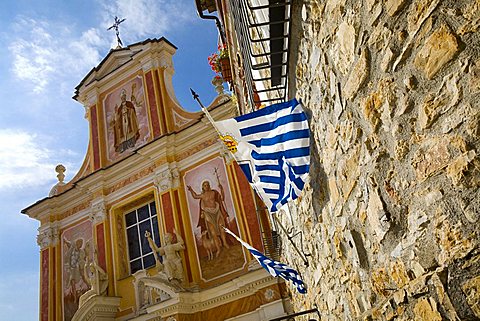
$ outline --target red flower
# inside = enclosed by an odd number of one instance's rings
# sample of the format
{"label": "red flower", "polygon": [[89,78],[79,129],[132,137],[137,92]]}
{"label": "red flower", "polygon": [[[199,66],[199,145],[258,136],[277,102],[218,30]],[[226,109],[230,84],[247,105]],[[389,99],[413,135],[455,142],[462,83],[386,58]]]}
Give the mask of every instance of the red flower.
{"label": "red flower", "polygon": [[227,58],[229,57],[229,53],[228,49],[226,45],[220,45],[217,47],[218,51],[218,52],[211,54],[208,58],[208,62],[211,68],[215,73],[219,73],[221,72],[220,59]]}

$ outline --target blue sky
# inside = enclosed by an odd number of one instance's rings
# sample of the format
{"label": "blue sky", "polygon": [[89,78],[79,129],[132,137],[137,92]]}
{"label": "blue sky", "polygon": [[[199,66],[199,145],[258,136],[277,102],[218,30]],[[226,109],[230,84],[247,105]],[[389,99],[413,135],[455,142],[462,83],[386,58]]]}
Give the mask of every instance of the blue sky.
{"label": "blue sky", "polygon": [[55,166],[61,162],[67,167],[66,181],[73,177],[83,161],[88,142],[88,125],[85,119],[83,106],[71,99],[75,88],[92,67],[93,69],[115,44],[115,32],[106,30],[113,22],[114,15],[127,20],[119,26],[123,43],[127,45],[149,38],[164,36],[178,47],[174,60],[175,70],[174,85],[178,99],[187,110],[199,110],[187,89],[192,86],[199,94],[205,104],[211,102],[215,94],[210,81],[214,75],[207,64],[207,56],[216,50],[217,32],[213,20],[203,20],[197,17],[193,0],[184,1],[174,0],[63,0],[2,0],[0,4],[0,196],[0,314],[0,321],[18,320],[25,321],[38,320],[39,266],[39,248],[36,242],[38,222],[20,214],[21,209],[48,195],[49,190],[56,182]]}

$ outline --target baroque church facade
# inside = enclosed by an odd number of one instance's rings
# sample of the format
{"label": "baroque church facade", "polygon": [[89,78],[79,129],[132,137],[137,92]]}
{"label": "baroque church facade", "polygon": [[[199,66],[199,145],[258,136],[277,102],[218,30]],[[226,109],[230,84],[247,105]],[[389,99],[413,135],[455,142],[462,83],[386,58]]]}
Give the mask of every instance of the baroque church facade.
{"label": "baroque church facade", "polygon": [[[59,182],[52,188],[49,196],[21,211],[40,222],[38,241],[40,248],[40,321],[64,320],[263,320],[286,315],[287,297],[284,283],[270,276],[232,237],[225,234],[222,227],[227,227],[259,250],[270,251],[271,243],[265,241],[271,230],[266,212],[257,212],[258,200],[237,165],[230,157],[201,112],[192,113],[184,110],[176,100],[172,84],[174,70],[172,58],[177,48],[167,40],[163,38],[148,40],[111,51],[77,86],[74,98],[84,106],[90,132],[88,150],[80,170],[70,182],[63,183],[65,167],[57,166]],[[229,96],[218,90],[218,95],[207,107],[216,120],[233,117],[236,107]]]}

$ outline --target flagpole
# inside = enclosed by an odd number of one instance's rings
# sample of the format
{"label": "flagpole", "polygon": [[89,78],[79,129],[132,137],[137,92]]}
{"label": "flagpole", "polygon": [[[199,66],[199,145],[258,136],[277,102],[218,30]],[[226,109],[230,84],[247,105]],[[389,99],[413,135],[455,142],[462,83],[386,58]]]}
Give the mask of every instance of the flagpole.
{"label": "flagpole", "polygon": [[209,121],[212,125],[219,136],[223,136],[220,132],[215,124],[215,122],[210,114],[207,109],[200,100],[199,97],[199,95],[191,88],[190,88],[193,99],[197,101],[205,115]]}
{"label": "flagpole", "polygon": [[[289,235],[285,228],[276,217],[267,207],[267,211],[272,219],[272,221],[276,226],[275,222],[278,223],[287,236],[287,238],[292,244],[294,248],[304,262],[305,266],[308,267],[309,265],[307,258],[303,254],[298,248]],[[215,124],[215,122],[210,114],[207,109],[200,100],[198,94],[191,88],[190,88],[193,99],[197,101],[207,118],[212,125],[219,136],[222,137],[223,135]],[[257,190],[256,185],[251,185],[257,194],[258,195],[262,195]],[[230,153],[237,162],[238,164],[238,160],[234,154],[235,153]],[[254,196],[254,201],[256,206],[256,210],[258,209],[255,198]],[[257,220],[258,218],[258,211],[257,213]]]}
{"label": "flagpole", "polygon": [[[199,96],[191,87],[190,90],[193,97],[193,99],[197,101],[205,115],[214,128],[217,133],[220,137],[223,136],[215,124],[215,122],[205,106],[203,104],[199,98]],[[262,225],[263,227],[263,225],[258,213],[259,209],[255,196],[253,198],[255,205],[256,212],[257,218]],[[276,221],[273,216],[273,215],[267,207],[268,214],[269,214],[272,220],[273,226],[276,230]],[[257,195],[261,195],[257,190],[255,185],[251,185],[251,186],[255,191]],[[230,153],[237,163],[238,163],[238,159],[236,157],[234,153]],[[272,242],[273,244],[273,240],[272,238]]]}

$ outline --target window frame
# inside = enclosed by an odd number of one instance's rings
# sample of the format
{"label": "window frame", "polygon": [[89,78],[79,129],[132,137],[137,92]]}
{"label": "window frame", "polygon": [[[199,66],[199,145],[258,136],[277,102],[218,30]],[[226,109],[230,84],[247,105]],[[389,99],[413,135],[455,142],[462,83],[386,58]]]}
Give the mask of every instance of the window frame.
{"label": "window frame", "polygon": [[[126,261],[128,268],[129,275],[132,275],[138,271],[148,269],[155,266],[156,262],[154,264],[147,266],[145,264],[144,259],[153,253],[153,250],[144,254],[142,248],[142,243],[141,241],[144,236],[141,232],[140,224],[149,220],[151,236],[157,246],[161,246],[160,219],[158,213],[157,202],[154,198],[149,200],[146,200],[138,205],[125,209],[122,214],[122,222],[124,229],[123,233],[126,244]],[[136,229],[138,240],[137,247],[140,253],[138,257],[131,259],[130,254],[130,246],[128,230],[133,228]],[[139,220],[139,214],[138,210],[147,206],[149,215],[146,219]],[[131,224],[127,226],[127,216],[133,212],[135,212],[135,223]],[[140,260],[141,268],[133,272],[131,263],[136,260]],[[152,220],[154,217],[157,221],[157,228],[156,230]],[[152,202],[156,212],[152,215]],[[159,245],[156,241],[156,237],[158,239]]]}

